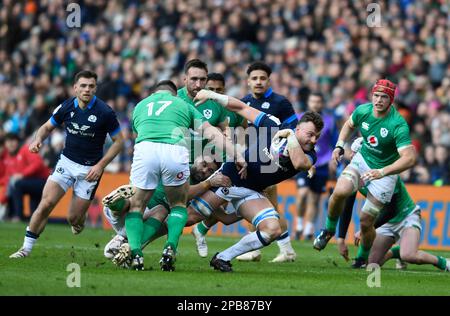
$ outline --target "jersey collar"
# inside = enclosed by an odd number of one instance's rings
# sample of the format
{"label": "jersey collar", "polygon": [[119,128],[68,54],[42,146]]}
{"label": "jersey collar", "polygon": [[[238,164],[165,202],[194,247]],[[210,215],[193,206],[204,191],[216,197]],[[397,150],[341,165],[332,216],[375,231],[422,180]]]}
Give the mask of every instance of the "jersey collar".
{"label": "jersey collar", "polygon": [[[96,100],[96,96],[94,94],[94,96],[87,106],[87,109],[91,109],[93,106]],[[75,108],[79,107],[79,103],[77,98],[75,96],[74,102],[74,106]]]}
{"label": "jersey collar", "polygon": [[272,88],[270,86],[269,89],[265,92],[264,97],[266,98],[270,97],[270,96],[273,92]]}

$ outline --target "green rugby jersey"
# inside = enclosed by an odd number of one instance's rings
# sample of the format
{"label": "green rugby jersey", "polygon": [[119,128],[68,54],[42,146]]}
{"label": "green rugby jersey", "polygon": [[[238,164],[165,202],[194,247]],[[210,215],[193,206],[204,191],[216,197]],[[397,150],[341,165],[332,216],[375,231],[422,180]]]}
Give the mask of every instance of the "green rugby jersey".
{"label": "green rugby jersey", "polygon": [[180,98],[171,94],[167,91],[161,90],[140,101],[135,108],[133,112],[132,125],[133,130],[138,134],[136,143],[143,141],[148,141],[160,143],[176,144],[186,146],[185,136],[189,134],[189,128],[196,129],[206,121],[199,111],[189,104],[184,101]]}
{"label": "green rugby jersey", "polygon": [[361,133],[363,137],[363,143],[360,152],[366,162],[370,168],[375,169],[382,168],[393,163],[400,157],[398,153],[398,148],[410,145],[411,141],[409,134],[409,128],[406,122],[393,105],[386,117],[380,118],[373,117],[373,103],[368,103],[358,106],[352,114],[352,119],[355,126]]}

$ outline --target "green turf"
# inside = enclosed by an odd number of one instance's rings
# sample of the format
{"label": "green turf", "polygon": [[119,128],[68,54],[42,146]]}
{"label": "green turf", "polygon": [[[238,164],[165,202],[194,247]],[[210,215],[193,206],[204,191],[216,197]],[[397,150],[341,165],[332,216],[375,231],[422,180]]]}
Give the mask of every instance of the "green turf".
{"label": "green turf", "polygon": [[[209,258],[199,258],[196,252],[193,237],[185,234],[180,243],[175,272],[163,272],[159,270],[159,261],[164,239],[160,239],[144,250],[146,271],[141,272],[118,269],[103,257],[103,248],[112,236],[112,232],[99,229],[86,229],[81,235],[73,236],[68,225],[48,225],[35,247],[31,256],[25,259],[13,260],[7,257],[22,245],[25,225],[0,223],[0,295],[194,295],[211,296],[242,295],[246,296],[273,295],[450,295],[450,273],[445,273],[430,265],[424,266],[409,265],[407,271],[398,271],[394,269],[394,261],[390,262],[381,270],[381,288],[371,288],[367,286],[368,270],[351,270],[348,264],[339,256],[334,245],[330,245],[320,253],[312,249],[311,243],[292,241],[299,257],[296,262],[279,264],[267,263],[278,253],[278,247],[273,244],[263,251],[262,262],[233,262],[234,273],[222,273],[209,268],[209,259],[215,253],[233,244],[238,239],[225,237],[208,237]],[[71,288],[66,285],[66,280],[71,272],[67,272],[67,265],[74,262],[81,266],[81,288]],[[450,258],[449,252],[434,252]],[[351,248],[353,256],[357,249]]]}

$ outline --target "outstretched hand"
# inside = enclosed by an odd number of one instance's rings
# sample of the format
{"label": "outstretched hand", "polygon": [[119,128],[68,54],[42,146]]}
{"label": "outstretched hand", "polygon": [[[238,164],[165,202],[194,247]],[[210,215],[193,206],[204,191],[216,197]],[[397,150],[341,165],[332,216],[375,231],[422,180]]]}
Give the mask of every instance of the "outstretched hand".
{"label": "outstretched hand", "polygon": [[211,91],[205,89],[201,89],[196,95],[193,100],[195,104],[195,106],[198,106],[202,104],[208,100],[209,98],[210,100],[210,93]]}

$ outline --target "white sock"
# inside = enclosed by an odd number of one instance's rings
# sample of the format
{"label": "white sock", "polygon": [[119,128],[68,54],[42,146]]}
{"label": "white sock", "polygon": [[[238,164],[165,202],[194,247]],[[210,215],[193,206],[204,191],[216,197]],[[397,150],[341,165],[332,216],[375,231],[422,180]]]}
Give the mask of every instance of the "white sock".
{"label": "white sock", "polygon": [[314,233],[314,224],[311,222],[306,222],[304,231],[303,232],[303,236],[313,235]]}
{"label": "white sock", "polygon": [[29,231],[29,227],[27,227],[26,231],[26,235],[24,239],[23,247],[22,247],[25,252],[30,253],[39,236]]}
{"label": "white sock", "polygon": [[[264,232],[256,231],[246,235],[234,245],[219,253],[217,257],[222,260],[229,261],[238,256],[253,250],[259,249],[268,245],[270,239],[269,235]],[[261,237],[264,241],[264,244],[260,239]]]}
{"label": "white sock", "polygon": [[297,227],[296,231],[300,232],[301,231],[303,230],[303,218],[301,217],[297,217]]}
{"label": "white sock", "polygon": [[280,252],[287,252],[291,253],[294,252],[294,251],[292,247],[290,237],[288,231],[286,231],[277,239],[277,243],[280,250]]}

